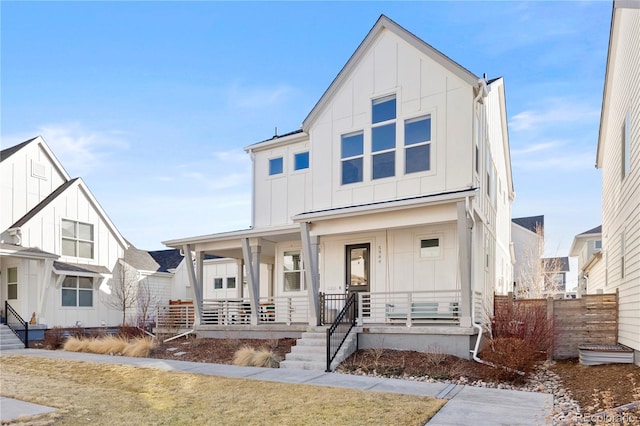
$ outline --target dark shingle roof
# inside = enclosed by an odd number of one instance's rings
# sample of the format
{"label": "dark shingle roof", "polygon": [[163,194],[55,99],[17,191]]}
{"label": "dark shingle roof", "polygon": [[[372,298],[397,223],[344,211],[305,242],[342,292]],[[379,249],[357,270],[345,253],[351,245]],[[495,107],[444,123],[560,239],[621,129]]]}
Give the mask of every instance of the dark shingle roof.
{"label": "dark shingle roof", "polygon": [[157,272],[168,272],[169,269],[175,269],[179,265],[183,258],[178,249],[170,249],[166,250],[150,251],[148,253],[153,260],[159,265]]}
{"label": "dark shingle roof", "polygon": [[28,140],[12,147],[5,149],[0,151],[0,162],[3,161],[8,158],[15,153],[34,140],[38,138],[36,137],[33,138]]}
{"label": "dark shingle roof", "polygon": [[278,135],[277,134],[270,138],[250,145],[251,146],[278,139],[293,135],[296,134],[301,133],[304,131],[302,129],[298,129],[284,134]]}
{"label": "dark shingle roof", "polygon": [[518,225],[535,233],[537,232],[538,225],[544,231],[544,215],[539,216],[526,217],[516,218],[512,218],[512,222]]}
{"label": "dark shingle roof", "polygon": [[42,201],[33,208],[10,227],[19,227],[25,224],[39,212],[43,209],[70,186],[79,178],[75,178],[66,182],[59,187]]}
{"label": "dark shingle roof", "polygon": [[100,265],[73,264],[64,262],[54,261],[54,268],[58,271],[74,272],[78,272],[98,274],[111,274],[110,270],[104,266]]}
{"label": "dark shingle roof", "polygon": [[602,233],[602,226],[600,225],[596,227],[584,232],[578,235],[598,234]]}
{"label": "dark shingle roof", "polygon": [[498,78],[489,79],[487,82],[487,84],[491,84],[496,81],[502,78],[503,77],[496,77]]}

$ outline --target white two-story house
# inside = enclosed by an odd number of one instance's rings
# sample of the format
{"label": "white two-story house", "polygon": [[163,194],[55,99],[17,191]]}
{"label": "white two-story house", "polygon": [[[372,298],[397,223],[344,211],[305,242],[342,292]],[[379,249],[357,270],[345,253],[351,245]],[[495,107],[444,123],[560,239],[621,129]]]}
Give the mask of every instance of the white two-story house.
{"label": "white two-story house", "polygon": [[635,349],[635,363],[640,365],[640,1],[614,0],[612,18],[596,163],[602,172],[602,261],[605,267],[604,282],[596,287],[607,293],[619,290],[618,342]]}
{"label": "white two-story house", "polygon": [[[245,230],[164,241],[167,246],[181,249],[192,266],[189,276],[196,313],[197,328],[227,336],[234,330],[241,334],[300,335],[308,326],[331,323],[341,305],[326,302],[357,292],[361,347],[374,344],[425,350],[429,343],[438,342],[449,352],[467,358],[480,325],[486,325],[495,290],[512,282],[510,244],[511,203],[514,196],[511,174],[503,78],[489,80],[475,75],[386,17],[382,15],[305,119],[301,129],[245,147],[253,162],[252,228]],[[232,300],[212,300],[202,297],[210,284],[203,275],[204,255],[224,256],[236,270],[235,297],[242,304],[231,307]],[[424,310],[433,310],[434,315],[425,315]],[[212,305],[225,308],[211,311]]]}

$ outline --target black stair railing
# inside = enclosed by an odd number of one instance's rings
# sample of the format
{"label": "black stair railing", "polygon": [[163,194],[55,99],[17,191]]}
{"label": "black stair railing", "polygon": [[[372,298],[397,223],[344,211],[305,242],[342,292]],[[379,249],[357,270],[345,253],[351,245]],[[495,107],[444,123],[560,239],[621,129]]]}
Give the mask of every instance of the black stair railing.
{"label": "black stair railing", "polygon": [[319,326],[332,324],[335,320],[339,311],[342,310],[345,305],[346,301],[349,296],[345,293],[339,294],[328,294],[320,292],[319,295],[319,304],[317,325]]}
{"label": "black stair railing", "polygon": [[326,372],[331,372],[331,363],[334,360],[343,344],[356,323],[357,303],[357,297],[356,293],[352,293],[346,300],[344,307],[340,311],[331,325],[326,332],[327,359],[326,360]]}
{"label": "black stair railing", "polygon": [[[22,319],[18,313],[9,305],[8,301],[5,301],[5,323],[20,339],[24,344],[25,348],[28,348],[29,337],[28,332],[28,322]],[[20,331],[23,331],[22,336]]]}

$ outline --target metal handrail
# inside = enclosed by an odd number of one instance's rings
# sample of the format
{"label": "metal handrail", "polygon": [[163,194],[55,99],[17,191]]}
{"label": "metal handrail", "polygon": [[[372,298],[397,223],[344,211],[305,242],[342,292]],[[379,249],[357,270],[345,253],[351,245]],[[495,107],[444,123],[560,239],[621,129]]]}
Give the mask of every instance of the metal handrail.
{"label": "metal handrail", "polygon": [[331,372],[331,363],[336,357],[338,352],[356,323],[357,301],[357,293],[352,293],[346,301],[345,305],[343,308],[338,314],[335,320],[330,327],[326,330],[327,349],[326,372]]}
{"label": "metal handrail", "polygon": [[332,324],[336,317],[338,312],[343,309],[349,296],[345,293],[335,294],[329,294],[321,292],[320,291],[319,296],[317,319],[317,326]]}
{"label": "metal handrail", "polygon": [[[16,312],[14,308],[9,305],[8,301],[5,301],[5,317],[4,322],[24,344],[25,348],[28,348],[29,337],[28,330],[29,325],[27,321],[23,320],[20,315]],[[23,327],[24,333],[22,337],[20,335],[17,324]],[[13,319],[13,321],[10,321],[10,315]]]}

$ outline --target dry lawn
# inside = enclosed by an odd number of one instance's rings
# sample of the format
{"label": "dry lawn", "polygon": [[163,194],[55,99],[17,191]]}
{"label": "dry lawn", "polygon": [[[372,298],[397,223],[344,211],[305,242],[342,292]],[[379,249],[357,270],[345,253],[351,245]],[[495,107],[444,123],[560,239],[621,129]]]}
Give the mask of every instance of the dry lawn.
{"label": "dry lawn", "polygon": [[267,425],[331,425],[335,424],[368,425],[375,424],[422,425],[439,410],[445,401],[431,398],[306,385],[296,385],[191,374],[125,366],[18,356],[3,356],[0,368],[0,395],[59,408],[57,413],[24,420],[24,424],[36,425],[53,424],[67,425],[84,423],[103,424],[213,424],[236,425],[256,424]]}

